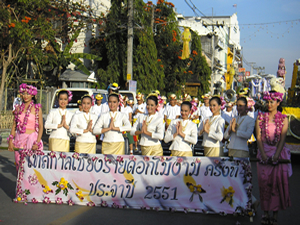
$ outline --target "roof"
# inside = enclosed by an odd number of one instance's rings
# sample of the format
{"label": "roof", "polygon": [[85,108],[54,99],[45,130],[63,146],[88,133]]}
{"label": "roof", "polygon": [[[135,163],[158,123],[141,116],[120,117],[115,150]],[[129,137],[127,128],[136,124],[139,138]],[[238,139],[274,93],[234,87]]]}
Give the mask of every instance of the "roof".
{"label": "roof", "polygon": [[95,77],[95,73],[93,72],[92,71],[90,75],[87,75],[81,71],[77,70],[78,71],[72,70],[65,70],[64,72],[59,78],[60,81],[71,81],[86,82],[97,83],[97,81]]}

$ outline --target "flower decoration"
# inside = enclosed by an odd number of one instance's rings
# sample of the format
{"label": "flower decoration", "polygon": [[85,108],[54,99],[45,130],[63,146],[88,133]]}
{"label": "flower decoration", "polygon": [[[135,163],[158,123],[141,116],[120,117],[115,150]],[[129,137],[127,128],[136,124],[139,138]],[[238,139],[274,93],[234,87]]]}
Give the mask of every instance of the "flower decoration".
{"label": "flower decoration", "polygon": [[68,193],[68,189],[73,190],[73,188],[69,182],[62,177],[60,180],[60,182],[56,181],[52,183],[52,185],[57,187],[56,192],[55,190],[55,195],[56,195],[61,192],[62,189],[63,191],[63,193],[66,197]]}
{"label": "flower decoration", "polygon": [[116,161],[119,162],[123,162],[124,161],[122,156],[117,156]]}
{"label": "flower decoration", "polygon": [[183,162],[183,158],[179,157],[178,157],[176,161],[176,164],[179,164]]}
{"label": "flower decoration", "polygon": [[37,204],[38,202],[39,201],[35,198],[34,197],[31,201],[32,203]]}
{"label": "flower decoration", "polygon": [[81,200],[85,199],[84,198],[84,197],[81,190],[79,190],[76,192],[76,196]]}
{"label": "flower decoration", "polygon": [[136,161],[136,157],[133,155],[128,157],[130,158],[129,159],[133,161]]}
{"label": "flower decoration", "polygon": [[283,125],[283,122],[286,117],[286,115],[284,115],[280,112],[279,111],[275,114],[274,118],[275,126],[276,126],[275,131],[275,136],[273,140],[271,140],[269,133],[268,125],[269,123],[269,114],[268,112],[264,113],[260,113],[259,112],[258,117],[260,121],[259,124],[263,137],[261,138],[264,138],[268,144],[274,146],[279,142]]}
{"label": "flower decoration", "polygon": [[69,206],[73,206],[75,203],[71,200],[73,199],[69,199],[67,202],[67,203]]}
{"label": "flower decoration", "polygon": [[228,189],[227,189],[223,187],[221,191],[223,198],[220,203],[223,203],[224,201],[228,202],[228,203],[232,208],[233,206],[233,196],[235,192],[235,191],[232,186],[229,186]]}
{"label": "flower decoration", "polygon": [[115,202],[112,204],[112,208],[119,208],[119,204],[118,206]]}
{"label": "flower decoration", "polygon": [[198,109],[197,105],[198,107],[198,103],[196,101],[192,100],[190,103],[192,104],[191,113],[189,114],[194,115],[192,114],[198,110]]}
{"label": "flower decoration", "polygon": [[103,207],[108,207],[108,205],[106,201],[101,200],[100,206],[101,205]]}
{"label": "flower decoration", "polygon": [[38,183],[38,179],[35,173],[34,175],[30,175],[28,176],[28,180],[31,186],[32,185],[36,185]]}
{"label": "flower decoration", "polygon": [[273,100],[277,101],[277,100],[281,102],[283,99],[283,93],[277,92],[269,93],[271,92],[264,92],[263,97],[264,100]]}
{"label": "flower decoration", "polygon": [[104,157],[105,162],[107,162],[111,163],[112,161],[106,154]]}
{"label": "flower decoration", "polygon": [[145,162],[146,160],[146,162],[150,161],[150,158],[148,156],[144,156],[143,158]]}
{"label": "flower decoration", "polygon": [[44,187],[43,192],[46,194],[53,193],[53,191],[47,184],[46,186],[42,185],[43,189]]}
{"label": "flower decoration", "polygon": [[92,160],[93,162],[97,160],[99,158],[95,156],[91,158],[93,159]]}
{"label": "flower decoration", "polygon": [[196,163],[201,163],[201,159],[199,158],[195,158],[194,161]]}
{"label": "flower decoration", "polygon": [[164,162],[166,158],[163,156],[160,157],[160,162]]}
{"label": "flower decoration", "polygon": [[80,153],[76,152],[72,155],[73,158],[78,159],[79,159],[79,154]]}
{"label": "flower decoration", "polygon": [[66,156],[62,151],[60,154],[60,157],[64,159],[65,157],[66,159]]}
{"label": "flower decoration", "polygon": [[224,110],[226,105],[226,101],[225,101],[223,96],[220,97],[221,103],[221,110]]}
{"label": "flower decoration", "polygon": [[43,203],[47,204],[51,203],[51,202],[49,197],[45,197],[43,201]]}
{"label": "flower decoration", "polygon": [[24,191],[21,190],[19,191],[17,196],[15,200],[13,201],[16,202],[23,202],[27,201],[27,195],[31,194],[30,193],[30,190],[29,189],[25,189]]}
{"label": "flower decoration", "polygon": [[47,154],[52,158],[56,158],[56,152],[55,151],[51,151],[51,152]]}
{"label": "flower decoration", "polygon": [[203,202],[203,199],[201,195],[202,194],[207,192],[202,188],[203,187],[199,184],[197,185],[189,182],[187,183],[186,184],[192,194],[189,200],[191,203],[193,200],[194,195],[198,195],[200,202]]}
{"label": "flower decoration", "polygon": [[87,203],[87,206],[94,207],[95,205],[95,203],[91,201]]}
{"label": "flower decoration", "polygon": [[72,92],[70,90],[62,89],[60,90],[56,93],[56,97],[58,97],[59,93],[62,91],[66,91],[68,94],[67,93],[68,97],[68,102],[70,102],[72,100],[73,96]]}
{"label": "flower decoration", "polygon": [[22,83],[19,87],[19,91],[21,95],[22,93],[26,92],[31,95],[35,95],[33,96],[37,95],[37,88],[31,85],[28,85],[24,83]]}
{"label": "flower decoration", "polygon": [[63,203],[62,198],[58,197],[57,196],[56,202],[55,200],[56,204],[62,204]]}

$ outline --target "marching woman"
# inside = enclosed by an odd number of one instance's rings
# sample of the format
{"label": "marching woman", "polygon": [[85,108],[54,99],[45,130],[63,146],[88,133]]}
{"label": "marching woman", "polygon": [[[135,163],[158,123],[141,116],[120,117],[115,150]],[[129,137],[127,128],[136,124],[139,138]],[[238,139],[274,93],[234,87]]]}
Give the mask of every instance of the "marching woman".
{"label": "marching woman", "polygon": [[191,148],[191,144],[196,144],[197,142],[198,137],[197,130],[197,125],[190,120],[189,118],[191,114],[191,110],[192,106],[190,102],[186,101],[184,101],[181,105],[181,119],[177,119],[172,121],[169,126],[166,132],[164,140],[167,143],[171,141],[172,141],[172,143],[169,149],[171,152],[172,156],[183,156],[192,157],[193,153]]}
{"label": "marching woman", "polygon": [[142,155],[155,156],[163,156],[163,150],[160,142],[163,138],[165,128],[163,120],[163,116],[162,118],[157,111],[158,105],[158,98],[156,93],[152,93],[148,95],[146,102],[147,106],[146,106],[148,114],[147,115],[143,114],[139,116],[136,122],[135,122],[131,131],[131,135],[141,135],[140,143]]}
{"label": "marching woman", "polygon": [[[278,211],[283,210],[292,205],[289,193],[289,186],[288,177],[292,175],[291,163],[280,163],[279,160],[290,160],[291,157],[289,149],[285,147],[285,140],[288,128],[288,121],[285,115],[282,114],[278,109],[282,100],[283,94],[278,92],[271,92],[265,92],[263,99],[267,101],[268,112],[264,113],[259,113],[256,123],[256,136],[258,148],[257,158],[260,160],[257,164],[258,180],[260,195],[261,208],[264,212],[261,222],[263,224],[277,224]],[[273,211],[273,218],[270,219],[269,211]]]}
{"label": "marching woman", "polygon": [[101,115],[96,124],[93,130],[95,134],[104,134],[102,145],[102,154],[106,154],[123,155],[125,154],[125,147],[124,138],[122,132],[125,131],[129,132],[131,129],[131,125],[128,118],[128,115],[119,111],[118,112],[118,108],[120,103],[119,96],[117,93],[112,92],[108,98],[108,103],[110,111]]}
{"label": "marching woman", "polygon": [[[30,86],[24,83],[20,85],[19,90],[22,100],[22,105],[17,105],[14,111],[14,116],[15,116],[12,129],[8,139],[9,144],[8,149],[10,151],[14,151],[14,147],[19,148],[19,150],[25,149],[26,150],[43,150],[43,144],[41,139],[43,132],[43,121],[41,105],[36,103],[35,97],[37,94],[37,88],[31,85]],[[19,167],[20,155],[19,151],[15,151],[15,159],[17,171]]]}
{"label": "marching woman", "polygon": [[81,97],[81,102],[83,111],[74,115],[72,121],[71,120],[70,131],[71,133],[76,135],[75,150],[75,152],[80,153],[96,154],[96,138],[94,134],[93,133],[93,128],[98,118],[98,115],[89,112],[93,104],[94,106],[94,95],[90,96],[87,94]]}
{"label": "marching woman", "polygon": [[224,134],[224,139],[229,139],[230,137],[230,142],[228,146],[229,151],[228,155],[234,157],[249,157],[249,151],[247,142],[248,140],[251,136],[254,130],[255,123],[254,119],[247,115],[247,100],[245,97],[241,97],[237,100],[236,104],[237,110],[239,115],[234,117],[231,121]]}
{"label": "marching woman", "polygon": [[202,136],[203,134],[203,141],[202,145],[204,146],[204,155],[208,157],[218,157],[222,155],[222,142],[225,123],[224,119],[221,117],[220,113],[221,109],[221,105],[222,103],[220,98],[216,96],[212,97],[209,101],[210,109],[212,113],[212,116],[203,119],[200,124],[199,129],[199,135]]}
{"label": "marching woman", "polygon": [[45,124],[45,129],[50,129],[52,130],[49,138],[49,150],[52,151],[69,152],[70,144],[70,138],[68,134],[69,128],[73,115],[74,114],[69,111],[66,108],[69,102],[71,101],[72,97],[72,92],[64,89],[63,89],[56,93],[58,102],[59,108],[51,110],[47,117]]}

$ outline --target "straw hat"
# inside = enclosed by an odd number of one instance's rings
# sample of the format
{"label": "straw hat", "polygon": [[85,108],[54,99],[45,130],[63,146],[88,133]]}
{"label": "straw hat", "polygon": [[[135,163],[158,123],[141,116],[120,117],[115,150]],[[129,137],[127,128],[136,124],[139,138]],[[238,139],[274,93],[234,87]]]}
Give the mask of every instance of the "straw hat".
{"label": "straw hat", "polygon": [[104,97],[100,94],[97,94],[95,97],[96,100],[102,100],[103,98]]}
{"label": "straw hat", "polygon": [[169,96],[169,100],[176,100],[177,98],[178,97],[174,94],[172,94]]}

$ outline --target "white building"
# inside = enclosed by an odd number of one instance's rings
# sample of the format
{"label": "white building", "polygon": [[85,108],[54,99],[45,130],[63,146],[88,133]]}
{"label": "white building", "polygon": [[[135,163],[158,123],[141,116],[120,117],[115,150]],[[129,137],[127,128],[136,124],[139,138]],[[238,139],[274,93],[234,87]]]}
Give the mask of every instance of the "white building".
{"label": "white building", "polygon": [[212,39],[212,35],[214,35],[214,64],[213,71],[215,75],[214,81],[219,81],[223,75],[227,72],[228,68],[227,61],[228,57],[228,47],[234,52],[235,56],[234,65],[237,69],[237,61],[239,61],[239,56],[235,53],[239,53],[241,49],[240,40],[240,30],[236,13],[232,14],[234,15],[228,16],[222,16],[194,17],[185,17],[179,13],[177,16],[179,22],[179,26],[188,27],[199,35],[201,36],[202,51],[211,61],[207,63],[211,65],[212,54],[213,56]]}

